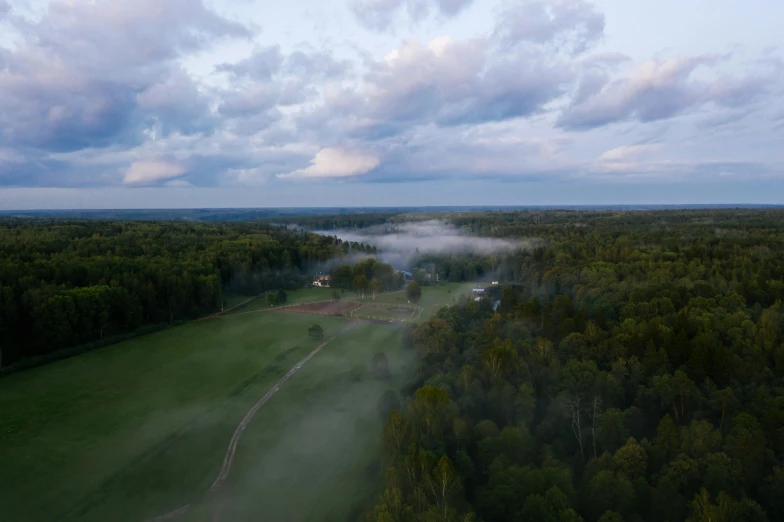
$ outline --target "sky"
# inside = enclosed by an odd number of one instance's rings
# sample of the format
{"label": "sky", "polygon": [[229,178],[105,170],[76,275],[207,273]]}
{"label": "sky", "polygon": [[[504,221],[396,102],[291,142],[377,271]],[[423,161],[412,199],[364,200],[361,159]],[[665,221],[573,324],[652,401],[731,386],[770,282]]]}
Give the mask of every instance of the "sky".
{"label": "sky", "polygon": [[773,0],[327,0],[256,1],[248,0],[0,0],[0,209],[332,206],[784,203],[784,36],[780,31],[784,2]]}

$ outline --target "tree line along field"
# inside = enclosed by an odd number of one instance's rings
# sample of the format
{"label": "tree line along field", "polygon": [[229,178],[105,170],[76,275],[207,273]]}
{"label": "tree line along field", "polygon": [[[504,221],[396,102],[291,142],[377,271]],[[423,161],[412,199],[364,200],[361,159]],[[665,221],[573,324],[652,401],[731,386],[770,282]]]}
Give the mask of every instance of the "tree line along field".
{"label": "tree line along field", "polygon": [[[307,337],[308,326],[322,324],[327,339],[344,328],[349,319],[267,311],[254,311],[191,323],[0,378],[0,483],[12,485],[0,489],[1,520],[140,521],[196,500],[212,484],[231,436],[242,416],[275,382],[319,343]],[[225,491],[233,498],[237,517],[224,520],[242,520],[246,513],[263,513],[253,499],[262,497],[284,517],[318,519],[318,513],[330,510],[343,516],[371,497],[379,476],[367,467],[377,460],[376,447],[383,422],[377,411],[378,399],[387,388],[398,390],[410,375],[413,352],[404,350],[399,327],[364,324],[334,340],[290,379],[258,414],[244,433]],[[376,351],[386,352],[392,374],[391,381],[375,381],[366,368]],[[275,464],[277,473],[288,478],[279,483],[257,467]],[[218,496],[187,516],[198,517],[210,510]],[[254,490],[256,482],[269,485],[270,494]],[[289,497],[300,499],[292,504],[274,500]],[[422,298],[435,301],[426,287]]]}
{"label": "tree line along field", "polygon": [[223,305],[223,293],[254,296],[268,290],[297,289],[310,282],[308,271],[314,266],[358,252],[372,252],[372,247],[281,227],[247,223],[211,223],[136,222],[0,218],[0,367],[36,359],[49,360],[58,357],[56,352],[131,334],[140,327],[175,323],[194,319],[220,311]]}

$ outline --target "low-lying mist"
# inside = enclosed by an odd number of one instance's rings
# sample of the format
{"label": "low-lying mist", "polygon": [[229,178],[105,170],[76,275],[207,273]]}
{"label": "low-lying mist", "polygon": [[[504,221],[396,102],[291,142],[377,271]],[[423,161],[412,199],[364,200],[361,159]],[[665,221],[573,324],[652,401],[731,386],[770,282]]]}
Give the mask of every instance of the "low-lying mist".
{"label": "low-lying mist", "polygon": [[322,235],[335,236],[345,241],[361,242],[378,248],[379,254],[372,256],[399,269],[409,267],[414,259],[421,254],[498,254],[520,250],[529,246],[531,242],[524,240],[511,241],[503,239],[468,235],[457,227],[442,220],[430,220],[426,221],[376,226],[358,230],[345,230],[313,231]]}

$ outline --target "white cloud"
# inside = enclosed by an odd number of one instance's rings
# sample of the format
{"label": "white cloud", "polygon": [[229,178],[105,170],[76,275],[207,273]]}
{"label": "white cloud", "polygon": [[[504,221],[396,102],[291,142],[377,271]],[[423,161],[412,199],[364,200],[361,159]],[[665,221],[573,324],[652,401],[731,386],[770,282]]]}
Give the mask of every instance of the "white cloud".
{"label": "white cloud", "polygon": [[186,173],[186,168],[178,162],[170,160],[156,159],[157,160],[135,161],[126,172],[124,178],[124,183],[128,185],[148,185],[178,177]]}
{"label": "white cloud", "polygon": [[319,151],[311,162],[311,166],[285,174],[278,175],[279,178],[335,178],[359,176],[368,173],[380,165],[380,158],[375,155],[368,153],[338,148],[324,148]]}
{"label": "white cloud", "polygon": [[611,162],[623,161],[632,157],[636,157],[660,149],[660,145],[656,144],[624,146],[611,149],[602,154],[599,158],[600,161]]}

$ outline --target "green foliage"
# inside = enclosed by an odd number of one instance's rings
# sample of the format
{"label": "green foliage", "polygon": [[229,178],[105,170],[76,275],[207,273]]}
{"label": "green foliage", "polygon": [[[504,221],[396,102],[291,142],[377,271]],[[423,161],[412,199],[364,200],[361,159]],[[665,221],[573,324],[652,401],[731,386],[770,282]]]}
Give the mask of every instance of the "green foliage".
{"label": "green foliage", "polygon": [[[395,418],[398,440],[430,455],[428,462],[449,457],[462,484],[462,499],[451,499],[447,507],[489,522],[513,520],[664,521],[681,520],[705,521],[778,520],[784,516],[782,460],[784,456],[784,333],[784,211],[561,212],[509,212],[455,215],[454,223],[474,233],[532,239],[530,250],[506,256],[423,257],[421,261],[436,265],[442,279],[462,280],[468,272],[501,274],[498,314],[482,302],[462,300],[415,328],[411,337],[420,359],[418,386]],[[399,451],[392,453],[400,508],[415,520],[424,520],[439,504],[406,480],[406,455]]]}
{"label": "green foliage", "polygon": [[323,340],[324,336],[324,332],[322,326],[318,324],[315,324],[308,328],[308,335],[315,341],[319,342]]}
{"label": "green foliage", "polygon": [[253,296],[271,289],[276,305],[286,301],[285,289],[299,289],[307,280],[307,271],[312,266],[346,254],[343,243],[337,239],[264,225],[244,223],[152,222],[128,222],[93,220],[0,219],[0,365],[5,366],[60,351],[126,335],[143,325],[172,324],[221,311],[224,292]]}
{"label": "green foliage", "polygon": [[363,296],[369,290],[378,293],[382,291],[391,291],[400,289],[403,284],[403,277],[393,269],[391,265],[378,262],[372,257],[354,265],[337,265],[330,272],[330,286],[337,289],[351,290]]}
{"label": "green foliage", "polygon": [[414,282],[409,283],[406,289],[406,295],[408,300],[414,303],[418,303],[421,298],[421,285],[416,281],[412,281]]}

